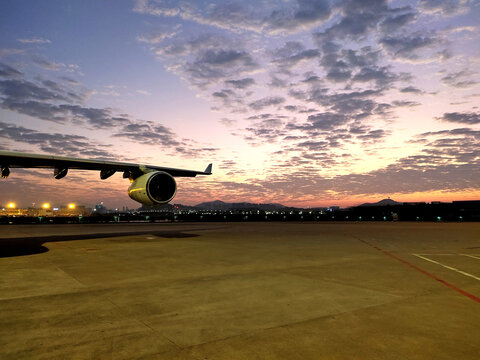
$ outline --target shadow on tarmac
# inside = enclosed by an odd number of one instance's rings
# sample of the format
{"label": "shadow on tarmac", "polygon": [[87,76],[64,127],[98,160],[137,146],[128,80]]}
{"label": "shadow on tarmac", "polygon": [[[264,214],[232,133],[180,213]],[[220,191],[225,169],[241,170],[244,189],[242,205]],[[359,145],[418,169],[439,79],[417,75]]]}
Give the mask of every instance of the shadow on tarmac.
{"label": "shadow on tarmac", "polygon": [[[163,238],[186,238],[200,236],[197,234],[190,234],[179,231],[145,231],[141,232],[136,232],[106,233],[89,234],[69,235],[43,236],[39,236],[19,238],[6,238],[0,239],[0,258],[21,256],[45,253],[50,250],[43,244],[50,242],[82,240],[119,237],[139,235],[150,235]],[[157,240],[154,239],[142,239],[138,240],[125,240],[131,242],[139,241],[143,242],[147,241],[152,242]]]}

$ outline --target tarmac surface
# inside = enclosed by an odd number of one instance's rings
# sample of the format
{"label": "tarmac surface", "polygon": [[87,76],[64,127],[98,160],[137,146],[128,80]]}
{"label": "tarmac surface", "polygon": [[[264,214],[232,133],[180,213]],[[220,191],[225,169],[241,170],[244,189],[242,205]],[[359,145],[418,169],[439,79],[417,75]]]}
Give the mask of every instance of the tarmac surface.
{"label": "tarmac surface", "polygon": [[0,225],[0,359],[358,359],[480,359],[480,223],[162,223],[155,224],[55,225]]}

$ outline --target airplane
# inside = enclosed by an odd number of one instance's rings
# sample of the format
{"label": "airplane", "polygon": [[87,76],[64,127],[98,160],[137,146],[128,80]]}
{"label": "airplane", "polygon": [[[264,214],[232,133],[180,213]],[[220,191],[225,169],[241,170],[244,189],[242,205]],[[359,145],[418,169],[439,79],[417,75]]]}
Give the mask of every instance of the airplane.
{"label": "airplane", "polygon": [[156,205],[165,204],[171,201],[176,194],[177,186],[174,177],[194,177],[197,175],[212,175],[212,164],[209,164],[204,171],[198,171],[140,164],[67,157],[26,153],[4,151],[0,151],[0,158],[1,174],[2,178],[7,178],[10,174],[10,168],[54,168],[54,179],[60,179],[66,176],[69,169],[94,170],[100,170],[100,179],[105,180],[117,172],[123,172],[123,178],[128,178],[131,182],[128,192],[129,198],[146,205]]}

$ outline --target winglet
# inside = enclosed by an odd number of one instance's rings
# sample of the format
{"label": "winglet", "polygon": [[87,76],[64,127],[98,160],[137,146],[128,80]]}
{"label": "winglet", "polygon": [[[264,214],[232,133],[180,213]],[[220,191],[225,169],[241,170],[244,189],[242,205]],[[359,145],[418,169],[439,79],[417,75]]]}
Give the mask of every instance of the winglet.
{"label": "winglet", "polygon": [[208,175],[212,174],[212,163],[210,163],[205,170],[204,173]]}

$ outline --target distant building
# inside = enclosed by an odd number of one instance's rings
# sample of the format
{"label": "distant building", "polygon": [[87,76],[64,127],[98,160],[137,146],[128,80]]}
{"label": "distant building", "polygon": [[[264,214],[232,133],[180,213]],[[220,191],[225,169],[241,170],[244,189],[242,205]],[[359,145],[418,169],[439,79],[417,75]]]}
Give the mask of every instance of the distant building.
{"label": "distant building", "polygon": [[87,208],[82,205],[78,205],[78,206],[70,204],[69,206],[53,207],[45,207],[37,208],[33,207],[25,208],[20,208],[8,207],[0,209],[0,216],[15,217],[66,217],[87,216],[91,214],[91,209]]}
{"label": "distant building", "polygon": [[107,213],[107,209],[104,205],[103,201],[98,204],[96,204],[93,210],[93,213],[96,214],[105,214]]}

